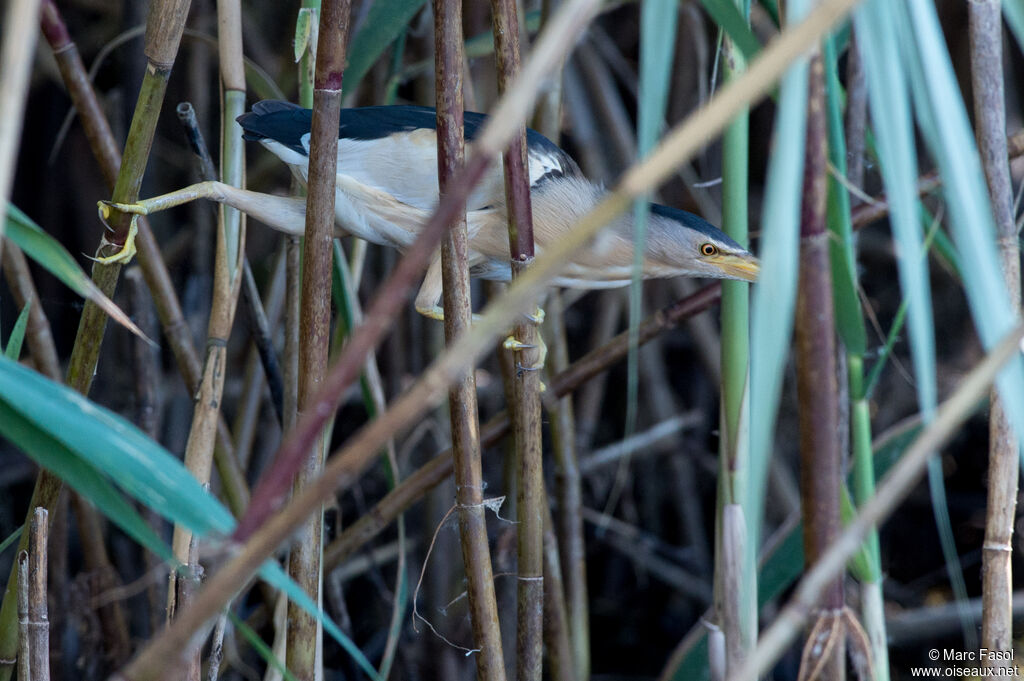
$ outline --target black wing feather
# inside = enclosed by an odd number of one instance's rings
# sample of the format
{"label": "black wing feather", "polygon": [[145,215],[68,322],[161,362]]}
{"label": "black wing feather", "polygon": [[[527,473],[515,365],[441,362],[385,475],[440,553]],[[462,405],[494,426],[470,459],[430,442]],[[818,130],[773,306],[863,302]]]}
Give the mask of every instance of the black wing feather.
{"label": "black wing feather", "polygon": [[[435,108],[409,105],[390,106],[375,106],[345,109],[340,112],[339,139],[376,140],[398,133],[406,133],[421,129],[437,130]],[[288,102],[273,100],[265,100],[253,105],[252,110],[236,118],[243,129],[243,138],[251,142],[269,138],[305,156],[306,152],[301,139],[310,132],[312,111]],[[550,170],[539,181],[563,174],[581,174],[574,160],[542,134],[527,128],[527,143],[531,154],[546,156],[553,159],[562,170]],[[468,142],[474,140],[487,121],[487,115],[473,112],[464,112],[465,135]]]}

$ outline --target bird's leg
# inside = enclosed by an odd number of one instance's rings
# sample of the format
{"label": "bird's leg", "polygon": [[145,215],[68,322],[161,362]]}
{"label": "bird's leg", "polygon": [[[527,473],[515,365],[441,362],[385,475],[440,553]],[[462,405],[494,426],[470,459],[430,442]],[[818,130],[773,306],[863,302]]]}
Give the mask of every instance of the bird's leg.
{"label": "bird's leg", "polygon": [[105,222],[112,209],[135,215],[147,215],[204,198],[231,206],[277,230],[294,235],[303,235],[305,222],[305,198],[283,197],[245,190],[214,181],[209,181],[192,185],[170,193],[129,204],[99,201],[99,215]]}
{"label": "bird's leg", "polygon": [[432,257],[423,281],[415,300],[415,308],[417,312],[426,317],[440,321],[444,321],[444,312],[440,303],[443,291],[440,248]]}
{"label": "bird's leg", "polygon": [[[443,322],[445,318],[443,308],[440,303],[443,291],[440,248],[438,249],[431,260],[418,293],[415,299],[415,308],[417,312],[426,317]],[[479,320],[479,315],[474,313],[470,316],[474,322]]]}

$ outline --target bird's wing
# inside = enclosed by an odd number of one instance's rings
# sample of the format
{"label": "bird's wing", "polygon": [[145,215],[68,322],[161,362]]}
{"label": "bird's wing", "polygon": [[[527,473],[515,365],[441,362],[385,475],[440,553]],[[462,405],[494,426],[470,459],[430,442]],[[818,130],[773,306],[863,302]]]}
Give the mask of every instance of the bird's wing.
{"label": "bird's wing", "polygon": [[[390,193],[398,200],[424,210],[432,209],[437,201],[436,119],[434,109],[420,106],[375,106],[341,110],[340,114],[338,172],[377,189]],[[311,112],[286,102],[264,101],[254,105],[252,111],[239,117],[246,139],[262,142],[284,161],[305,171],[308,161]],[[527,136],[531,185],[535,186],[559,176],[581,176],[578,166],[568,155],[540,133],[528,129]],[[472,212],[503,204],[503,181],[501,168],[495,164],[470,197],[466,207]],[[487,116],[467,111],[464,116],[466,140],[471,144],[486,123]]]}
{"label": "bird's wing", "polygon": [[[340,127],[338,172],[349,174],[361,181],[390,192],[400,200],[420,208],[429,209],[436,205],[437,195],[436,119],[434,109],[416,106],[381,106],[343,110]],[[529,172],[532,186],[563,175],[581,175],[578,165],[562,150],[541,134],[528,128],[527,135]],[[481,210],[504,204],[504,184],[501,167],[494,164],[470,196],[466,206],[469,211]],[[465,139],[471,145],[486,123],[487,116],[467,111],[464,116]]]}

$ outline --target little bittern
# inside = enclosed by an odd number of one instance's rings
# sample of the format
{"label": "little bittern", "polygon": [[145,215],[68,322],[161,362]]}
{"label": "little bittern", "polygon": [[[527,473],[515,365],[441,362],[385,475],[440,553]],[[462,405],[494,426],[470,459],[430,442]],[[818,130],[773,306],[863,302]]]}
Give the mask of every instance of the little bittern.
{"label": "little bittern", "polygon": [[[338,231],[401,250],[410,246],[438,201],[436,122],[433,108],[413,106],[377,106],[342,110],[340,117],[335,211]],[[648,223],[642,273],[644,278],[687,276],[755,281],[759,271],[757,259],[725,234],[695,214],[652,203]],[[574,160],[543,135],[529,129],[527,139],[535,249],[539,256],[602,199],[607,190],[585,178]],[[469,261],[473,274],[487,279],[510,280],[510,269],[503,174],[500,165],[494,165],[468,198]],[[629,284],[633,265],[634,229],[632,212],[626,212],[568,261],[553,284],[573,288],[610,288]],[[277,197],[238,189],[216,182],[206,182],[135,204],[113,206],[127,212],[146,214],[203,197],[230,204],[272,227],[297,235],[304,231],[305,199]],[[286,102],[262,101],[238,119],[247,140],[257,141],[283,160],[303,183],[307,180],[312,111]],[[417,311],[438,317],[441,292],[439,253],[435,255],[416,300]],[[470,145],[486,121],[485,115],[465,112],[465,136]]]}

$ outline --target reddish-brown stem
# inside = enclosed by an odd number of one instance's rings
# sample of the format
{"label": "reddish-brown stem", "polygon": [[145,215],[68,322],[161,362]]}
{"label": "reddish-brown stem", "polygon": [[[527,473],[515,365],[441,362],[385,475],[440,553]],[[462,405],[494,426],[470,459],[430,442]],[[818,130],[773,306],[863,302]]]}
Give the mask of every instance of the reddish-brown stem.
{"label": "reddish-brown stem", "polygon": [[[541,358],[537,348],[540,342],[536,325],[525,319],[514,326],[513,336],[522,349],[516,352],[516,370],[514,374],[512,411],[514,424],[517,478],[518,560],[517,678],[521,681],[540,681],[542,668],[544,567],[543,560],[543,536],[545,497],[543,489],[541,410],[539,365]],[[533,261],[534,249],[525,125],[519,128],[504,156],[504,172],[512,277],[514,281]],[[520,65],[519,26],[516,0],[492,0],[496,59],[499,93],[504,93],[518,72]]]}
{"label": "reddish-brown stem", "polygon": [[[797,354],[797,385],[800,413],[801,490],[804,513],[804,546],[808,564],[813,565],[841,532],[839,503],[841,479],[841,455],[838,436],[839,399],[833,301],[826,223],[827,170],[826,121],[824,105],[824,74],[822,56],[818,53],[810,62],[807,129],[801,228],[800,273],[795,326]],[[827,631],[839,637],[834,646],[825,646],[815,639],[809,640],[805,650],[817,655],[812,661],[826,680],[844,679],[843,636],[829,627]],[[844,605],[843,581],[840,575],[825,593],[820,604],[823,610],[821,622],[831,622]]]}
{"label": "reddish-brown stem", "polygon": [[[350,13],[350,0],[325,0],[321,7],[314,82],[306,219],[303,246],[303,254],[298,387],[298,411],[302,413],[315,407],[317,394],[322,378],[327,373],[331,314],[331,264],[335,217],[335,190],[342,79],[344,71]],[[315,602],[319,598],[322,514],[314,513],[302,524],[289,556],[288,573]],[[288,607],[287,666],[300,679],[312,681],[318,674],[316,662],[318,627],[316,619],[291,601]],[[296,495],[321,474],[326,444],[319,434],[300,455],[300,465],[295,473],[294,488]]]}

